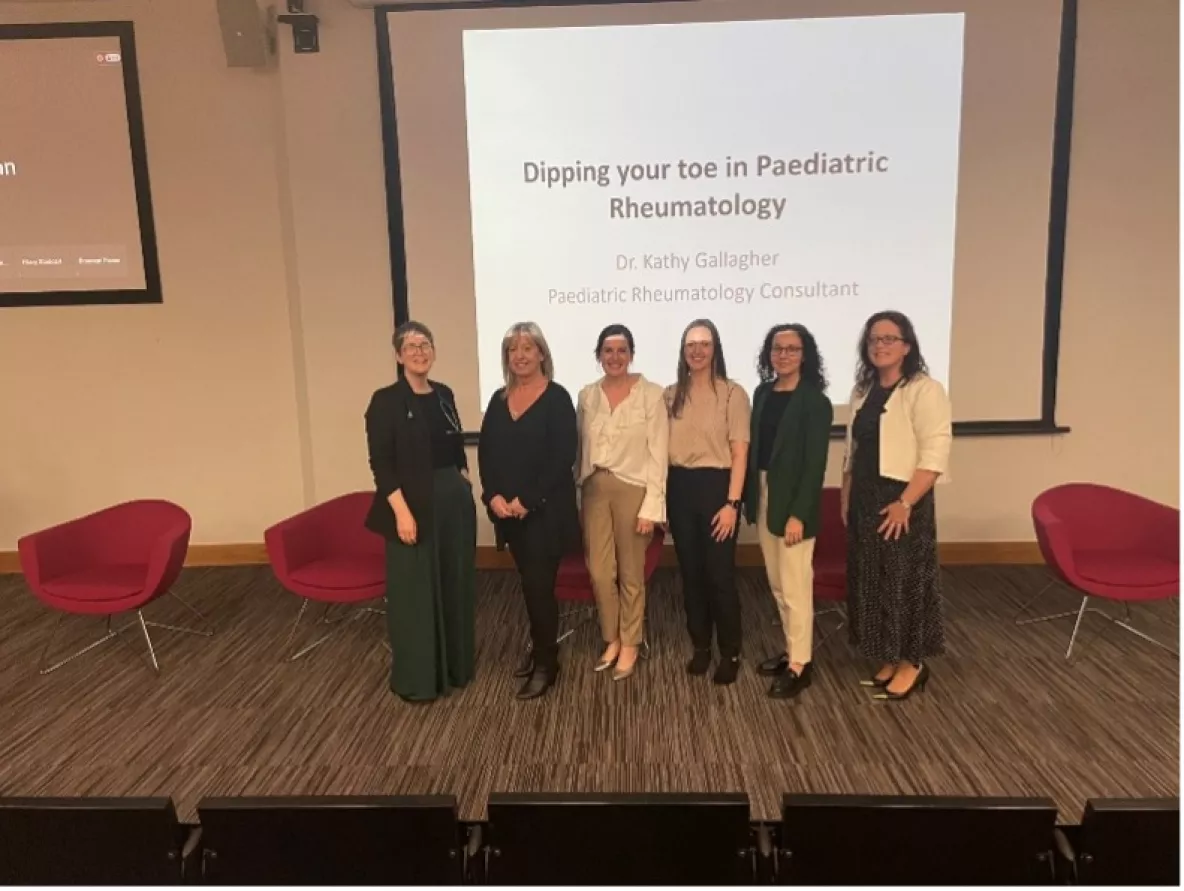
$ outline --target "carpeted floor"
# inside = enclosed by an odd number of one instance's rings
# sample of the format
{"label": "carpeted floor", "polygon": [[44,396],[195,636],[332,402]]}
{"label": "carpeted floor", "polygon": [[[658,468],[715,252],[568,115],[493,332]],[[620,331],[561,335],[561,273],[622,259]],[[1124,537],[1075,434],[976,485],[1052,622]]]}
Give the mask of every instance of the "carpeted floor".
{"label": "carpeted floor", "polygon": [[[217,635],[207,639],[152,629],[162,675],[151,676],[137,628],[125,646],[114,640],[48,676],[39,677],[35,666],[56,618],[29,595],[18,575],[0,579],[0,795],[172,795],[186,820],[206,795],[451,793],[458,796],[462,819],[482,819],[490,791],[740,791],[750,795],[754,819],[777,820],[780,795],[790,792],[1051,796],[1067,822],[1077,822],[1086,797],[1178,795],[1179,782],[1179,660],[1092,616],[1086,619],[1073,664],[1063,659],[1072,619],[1017,628],[1010,620],[1020,604],[1044,585],[1043,569],[959,566],[945,573],[949,654],[934,664],[930,688],[904,703],[875,703],[857,683],[869,667],[850,654],[842,631],[818,650],[815,685],[796,703],[769,701],[753,664],[779,647],[773,605],[759,572],[743,571],[746,665],[736,686],[721,689],[683,672],[688,652],[676,573],[660,570],[649,593],[653,657],[623,684],[590,670],[600,645],[590,622],[564,644],[559,686],[542,700],[520,704],[511,671],[523,644],[524,613],[512,574],[482,572],[478,602],[478,678],[470,688],[430,705],[408,705],[388,693],[383,619],[375,615],[342,627],[336,638],[296,664],[281,663],[281,650],[299,601],[281,590],[266,567],[189,569],[175,590],[216,622]],[[102,635],[102,621],[70,617],[59,632],[53,655],[64,655]],[[1141,627],[1168,640],[1178,637],[1176,606],[1170,604],[1135,612]],[[145,611],[149,620],[188,625],[185,609],[166,599]],[[1046,595],[1043,612],[1075,608],[1071,594],[1056,590]]]}

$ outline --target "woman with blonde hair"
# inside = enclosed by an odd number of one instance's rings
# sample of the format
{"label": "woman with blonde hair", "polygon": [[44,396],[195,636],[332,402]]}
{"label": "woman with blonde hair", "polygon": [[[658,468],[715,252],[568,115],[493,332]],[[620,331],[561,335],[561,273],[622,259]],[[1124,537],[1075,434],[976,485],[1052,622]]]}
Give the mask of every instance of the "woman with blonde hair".
{"label": "woman with blonde hair", "polygon": [[624,325],[611,325],[600,331],[595,352],[604,372],[603,378],[579,391],[577,412],[579,436],[578,482],[581,488],[586,560],[593,586],[605,649],[593,670],[614,668],[613,681],[624,680],[633,674],[644,635],[645,603],[645,554],[656,524],[665,522],[665,483],[667,468],[668,424],[661,387],[628,370],[634,354],[633,334]]}
{"label": "woman with blonde hair", "polygon": [[554,592],[559,563],[564,554],[579,550],[580,530],[573,472],[577,448],[576,415],[569,392],[553,380],[554,368],[551,353],[542,331],[532,321],[513,325],[503,338],[501,353],[505,383],[488,402],[481,429],[478,455],[483,501],[497,531],[499,544],[506,542],[517,566],[528,615],[532,645],[529,660],[517,674],[527,679],[517,694],[522,700],[542,696],[554,683],[558,673],[558,609]]}

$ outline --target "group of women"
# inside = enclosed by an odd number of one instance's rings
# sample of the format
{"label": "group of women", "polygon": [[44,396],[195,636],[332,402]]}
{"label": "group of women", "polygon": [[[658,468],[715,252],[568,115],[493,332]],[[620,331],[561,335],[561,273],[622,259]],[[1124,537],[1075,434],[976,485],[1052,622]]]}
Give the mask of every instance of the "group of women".
{"label": "group of women", "polygon": [[[612,324],[599,333],[594,352],[604,374],[575,398],[554,379],[552,356],[543,332],[533,323],[514,324],[501,342],[504,383],[486,407],[479,443],[480,499],[517,568],[530,625],[531,647],[515,674],[523,681],[518,698],[541,697],[558,677],[558,606],[553,592],[562,558],[582,550],[593,586],[604,648],[589,668],[622,682],[634,674],[645,634],[645,553],[658,525],[673,536],[692,652],[686,671],[704,676],[715,660],[714,683],[733,684],[741,667],[741,613],[735,577],[735,548],[741,517],[757,527],[763,561],[785,633],[785,650],[759,664],[774,698],[793,698],[812,684],[813,556],[834,413],[816,340],[802,324],[778,324],[767,333],[757,359],[761,382],[752,398],[729,377],[717,328],[704,318],[684,330],[674,385],[664,388],[629,370],[637,348],[628,327]],[[946,468],[951,442],[950,406],[942,384],[929,377],[913,325],[905,315],[887,310],[868,318],[861,337],[842,474],[842,511],[848,538],[848,625],[852,643],[878,667],[863,682],[882,700],[902,700],[926,685],[931,659],[944,649],[933,487]],[[366,525],[387,539],[387,618],[392,647],[391,689],[408,701],[430,701],[474,678],[476,507],[455,399],[449,387],[429,377],[437,349],[428,327],[412,320],[399,326],[392,341],[403,372],[400,381],[373,394],[365,419],[376,492]]]}

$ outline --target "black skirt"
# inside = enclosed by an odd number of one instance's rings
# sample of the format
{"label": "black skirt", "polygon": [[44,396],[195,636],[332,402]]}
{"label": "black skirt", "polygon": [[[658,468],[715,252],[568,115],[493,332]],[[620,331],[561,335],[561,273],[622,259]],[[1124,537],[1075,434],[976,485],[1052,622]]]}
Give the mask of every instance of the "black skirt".
{"label": "black skirt", "polygon": [[909,530],[896,539],[886,541],[878,529],[884,519],[881,510],[900,499],[908,484],[879,476],[879,417],[887,395],[873,394],[866,415],[855,418],[855,437],[863,442],[855,450],[847,529],[848,539],[848,624],[850,641],[866,659],[887,663],[909,662],[915,664],[944,653],[944,621],[937,547],[935,496],[932,490],[914,505],[909,518]]}

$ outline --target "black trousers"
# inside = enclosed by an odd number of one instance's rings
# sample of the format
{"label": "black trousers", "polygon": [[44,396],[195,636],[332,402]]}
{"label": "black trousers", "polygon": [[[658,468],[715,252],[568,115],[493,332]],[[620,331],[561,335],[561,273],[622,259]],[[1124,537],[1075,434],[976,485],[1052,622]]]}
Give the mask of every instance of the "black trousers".
{"label": "black trousers", "polygon": [[552,669],[557,665],[558,649],[558,605],[554,594],[559,564],[554,529],[549,529],[545,513],[540,512],[524,519],[505,523],[505,538],[514,560],[519,574],[529,620],[533,657],[536,668]]}
{"label": "black trousers", "polygon": [[669,471],[667,485],[667,515],[681,574],[688,631],[696,650],[711,650],[713,630],[721,657],[729,658],[739,656],[741,644],[741,614],[735,579],[736,532],[721,543],[713,538],[712,521],[715,515],[727,502],[730,470],[711,468],[694,469],[672,466]]}

